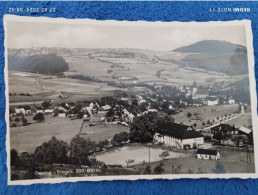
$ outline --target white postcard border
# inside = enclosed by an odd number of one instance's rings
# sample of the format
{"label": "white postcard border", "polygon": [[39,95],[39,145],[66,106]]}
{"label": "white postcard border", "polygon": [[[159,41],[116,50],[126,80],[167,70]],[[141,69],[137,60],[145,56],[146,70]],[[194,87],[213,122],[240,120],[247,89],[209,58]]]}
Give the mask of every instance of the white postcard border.
{"label": "white postcard border", "polygon": [[[176,22],[178,21],[167,22],[155,21],[157,22],[137,21],[121,21],[107,20],[103,21],[88,19],[72,19],[58,18],[36,17],[22,16],[8,15],[4,15],[4,28],[5,38],[4,42],[5,50],[5,63],[4,72],[6,87],[5,93],[6,101],[6,112],[5,117],[7,130],[6,137],[7,166],[8,174],[8,185],[27,185],[41,183],[57,183],[66,182],[89,181],[101,181],[124,180],[136,180],[145,179],[149,180],[156,179],[173,179],[188,178],[192,179],[207,178],[211,179],[218,178],[224,179],[235,178],[240,178],[244,179],[251,178],[258,178],[258,150],[256,149],[258,146],[258,131],[257,98],[255,72],[255,65],[253,43],[253,37],[251,25],[251,20],[218,21],[200,22],[191,21],[193,22]],[[241,25],[245,26],[246,34],[246,40],[248,61],[249,75],[251,99],[252,118],[253,128],[254,149],[255,167],[255,173],[212,174],[182,174],[142,175],[109,176],[75,177],[52,178],[28,180],[21,180],[11,181],[10,158],[10,138],[9,115],[9,91],[7,83],[8,83],[8,70],[7,40],[8,32],[7,23],[10,21],[33,22],[57,23],[80,24],[119,25],[154,26],[185,26],[189,27],[190,26],[228,26]]]}

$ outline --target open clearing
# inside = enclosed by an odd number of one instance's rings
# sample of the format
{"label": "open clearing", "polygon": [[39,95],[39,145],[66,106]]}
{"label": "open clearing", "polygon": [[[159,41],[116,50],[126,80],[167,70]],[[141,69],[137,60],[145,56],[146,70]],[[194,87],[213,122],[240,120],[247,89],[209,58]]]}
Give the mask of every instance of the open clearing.
{"label": "open clearing", "polygon": [[[214,169],[216,165],[217,161],[213,160],[208,160],[198,159],[194,157],[194,151],[190,151],[192,154],[183,158],[179,158],[169,159],[165,160],[164,167],[165,170],[164,174],[173,174],[172,170],[172,166],[174,166],[174,168],[181,166],[181,170],[180,173],[183,174],[189,174],[189,170],[196,174],[199,173],[205,174],[210,173],[214,173]],[[255,171],[254,160],[254,155],[252,152],[251,155],[252,163],[246,163],[246,161],[247,155],[245,151],[237,151],[224,147],[220,147],[219,150],[221,150],[221,158],[219,161],[224,167],[226,173],[254,173]],[[152,162],[151,165],[152,170],[157,166],[159,165],[159,162]]]}
{"label": "open clearing", "polygon": [[[58,139],[65,141],[69,144],[72,138],[78,134],[82,123],[82,119],[72,120],[68,118],[60,118],[49,115],[46,119],[46,121],[41,123],[35,123],[33,122],[31,118],[27,117],[28,121],[34,123],[26,126],[22,126],[10,128],[10,139],[11,149],[15,149],[19,152],[26,152],[33,153],[37,146],[41,145],[44,141],[49,141],[53,135]],[[82,135],[82,137],[89,138],[97,141],[107,139],[113,138],[114,134],[124,131],[129,132],[129,127],[125,127],[121,125],[99,125],[92,127],[87,127],[86,131],[91,132],[89,135]],[[85,126],[83,130],[85,131]]]}
{"label": "open clearing", "polygon": [[[125,146],[121,148],[111,151],[106,152],[95,156],[97,160],[101,161],[108,165],[119,165],[126,166],[126,160],[131,159],[135,161],[129,165],[141,164],[143,161],[148,162],[149,162],[149,148],[150,150],[150,162],[159,161],[162,159],[158,156],[165,150],[158,148],[149,147],[142,145],[138,145],[140,146]],[[169,151],[169,156],[166,158],[180,158],[184,159],[188,154],[184,153],[180,153],[174,152]]]}
{"label": "open clearing", "polygon": [[[235,81],[243,79],[242,76],[231,76],[208,73],[204,71],[200,71],[182,68],[177,64],[168,61],[160,60],[156,57],[157,53],[154,53],[150,51],[141,51],[142,56],[128,57],[121,57],[108,56],[111,54],[100,51],[99,55],[95,56],[95,59],[90,59],[86,52],[84,56],[64,57],[69,65],[69,74],[81,74],[90,76],[94,76],[101,79],[108,80],[113,80],[112,76],[120,77],[125,76],[133,76],[139,79],[137,82],[151,84],[158,83],[156,84],[179,85],[192,84],[196,79],[192,78],[198,78],[198,84],[205,85],[213,84],[216,81],[223,81],[227,83],[235,82]],[[157,72],[163,70],[168,74],[162,74],[160,79],[156,76]],[[171,59],[175,58],[176,59],[178,58],[177,53],[171,53]],[[109,69],[112,72],[108,72]]]}
{"label": "open clearing", "polygon": [[[202,124],[203,120],[206,124],[207,120],[213,121],[212,120],[214,119],[216,124],[217,123],[218,123],[217,117],[219,117],[226,114],[232,114],[233,112],[238,110],[238,104],[229,104],[225,105],[220,105],[210,106],[190,107],[185,108],[187,109],[182,109],[181,108],[182,112],[172,116],[175,120],[176,123],[178,123],[182,122],[186,125],[191,125],[195,123],[197,124],[197,129],[199,128],[203,128]],[[198,121],[193,120],[189,120],[189,118],[187,118],[187,114],[189,111],[192,115],[196,112],[202,114],[202,120]]]}
{"label": "open clearing", "polygon": [[[9,93],[15,94],[17,95],[10,96],[10,102],[22,102],[39,101],[43,99],[50,98],[61,93],[62,92],[69,100],[73,100],[73,96],[75,96],[75,100],[81,100],[89,98],[96,98],[100,96],[112,95],[114,90],[119,89],[115,87],[109,86],[104,83],[99,83],[79,80],[66,78],[59,78],[55,76],[46,76],[37,74],[21,72],[17,76],[17,72],[9,71]],[[33,96],[19,96],[20,92],[25,94],[29,93]],[[40,77],[39,84],[35,83],[35,77]]]}

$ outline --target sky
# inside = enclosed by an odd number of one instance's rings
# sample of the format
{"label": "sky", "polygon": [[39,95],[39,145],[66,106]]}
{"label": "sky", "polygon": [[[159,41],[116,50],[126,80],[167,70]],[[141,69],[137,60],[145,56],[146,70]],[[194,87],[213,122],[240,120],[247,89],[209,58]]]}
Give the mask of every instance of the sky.
{"label": "sky", "polygon": [[190,27],[186,25],[182,26],[169,25],[165,26],[155,26],[155,24],[146,26],[132,25],[111,25],[89,24],[45,23],[28,22],[8,21],[7,28],[7,42],[8,48],[19,48],[44,47],[80,48],[132,48],[153,50],[160,51],[171,51],[177,48],[195,43],[202,40],[222,40],[246,46],[245,30],[244,26],[195,26]]}

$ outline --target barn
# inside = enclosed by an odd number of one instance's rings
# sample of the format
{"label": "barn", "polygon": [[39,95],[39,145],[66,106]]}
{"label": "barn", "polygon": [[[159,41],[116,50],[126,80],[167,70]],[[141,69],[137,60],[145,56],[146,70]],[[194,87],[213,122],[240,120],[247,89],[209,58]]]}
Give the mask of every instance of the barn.
{"label": "barn", "polygon": [[197,149],[196,154],[196,158],[201,159],[207,159],[205,160],[209,159],[218,160],[220,159],[220,152],[219,150],[203,149]]}

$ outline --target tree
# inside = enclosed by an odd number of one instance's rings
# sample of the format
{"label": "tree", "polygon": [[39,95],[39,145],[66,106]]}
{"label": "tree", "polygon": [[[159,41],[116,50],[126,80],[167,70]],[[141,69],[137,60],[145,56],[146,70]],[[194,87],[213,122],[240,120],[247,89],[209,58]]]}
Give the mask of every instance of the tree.
{"label": "tree", "polygon": [[169,103],[170,102],[166,101],[162,103],[161,107],[163,111],[169,109]]}
{"label": "tree", "polygon": [[153,171],[154,171],[154,174],[161,174],[165,171],[163,167],[164,166],[161,162],[159,165],[155,167]]}
{"label": "tree", "polygon": [[26,118],[23,118],[22,121],[23,125],[26,126],[28,121]]}
{"label": "tree", "polygon": [[88,139],[84,139],[78,135],[71,140],[70,145],[70,155],[71,163],[77,165],[91,165],[91,162],[88,156],[94,153],[96,148],[96,142]]}
{"label": "tree", "polygon": [[61,140],[56,139],[54,136],[53,136],[50,141],[44,143],[36,148],[34,155],[34,159],[39,163],[51,164],[56,163],[66,163],[68,162],[68,158],[67,154],[69,150],[69,147],[67,143]]}
{"label": "tree", "polygon": [[44,114],[42,113],[38,113],[34,115],[36,116],[33,117],[33,121],[34,120],[38,122],[41,122],[45,120]]}
{"label": "tree", "polygon": [[158,156],[161,157],[164,162],[165,158],[169,156],[169,152],[168,151],[164,151]]}
{"label": "tree", "polygon": [[190,169],[188,169],[188,174],[194,174],[194,171]]}
{"label": "tree", "polygon": [[151,112],[140,116],[139,117],[135,117],[131,125],[129,136],[130,141],[133,142],[144,143],[148,143],[153,141],[153,135],[155,131],[158,127],[160,127],[169,122],[174,122],[174,120],[170,115],[164,114],[159,114],[155,112]]}
{"label": "tree", "polygon": [[147,174],[147,175],[151,174],[152,170],[151,171],[151,166],[149,165],[147,166],[146,167],[143,174]]}
{"label": "tree", "polygon": [[109,141],[107,139],[103,141],[99,141],[97,145],[101,151],[102,150],[103,150],[105,146],[109,145]]}
{"label": "tree", "polygon": [[10,152],[11,164],[11,166],[16,166],[18,164],[19,160],[18,152],[14,149],[13,148]]}
{"label": "tree", "polygon": [[218,132],[213,135],[213,139],[220,141],[219,142],[220,145],[221,143],[221,142],[223,139],[223,133],[222,135],[221,131]]}
{"label": "tree", "polygon": [[114,146],[118,146],[123,144],[127,142],[129,138],[129,134],[126,132],[121,132],[119,133],[114,135],[113,139],[111,140],[111,144]]}
{"label": "tree", "polygon": [[18,122],[21,120],[17,117],[16,116],[15,121],[18,125]]}
{"label": "tree", "polygon": [[49,108],[51,104],[50,101],[43,101],[42,103],[42,107],[45,109]]}
{"label": "tree", "polygon": [[219,174],[226,173],[226,171],[224,167],[224,165],[223,165],[218,161],[217,160],[215,168],[212,170],[213,172]]}
{"label": "tree", "polygon": [[108,110],[107,114],[106,112],[106,117],[113,117],[115,112],[113,108],[109,109],[111,110]]}
{"label": "tree", "polygon": [[188,118],[191,118],[192,114],[191,112],[188,112],[187,115]]}
{"label": "tree", "polygon": [[134,160],[133,159],[129,159],[125,161],[127,165],[127,169],[129,165],[130,164],[134,162]]}

